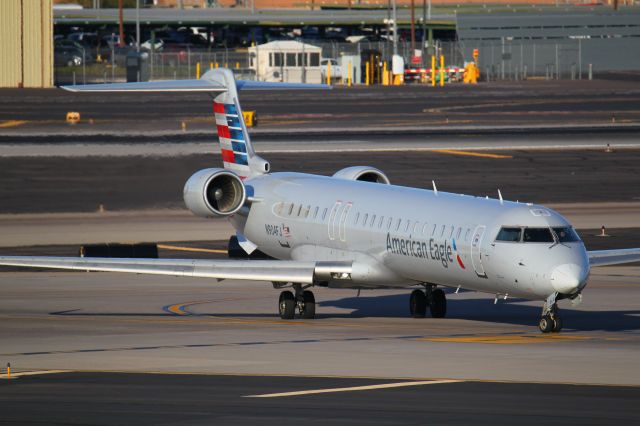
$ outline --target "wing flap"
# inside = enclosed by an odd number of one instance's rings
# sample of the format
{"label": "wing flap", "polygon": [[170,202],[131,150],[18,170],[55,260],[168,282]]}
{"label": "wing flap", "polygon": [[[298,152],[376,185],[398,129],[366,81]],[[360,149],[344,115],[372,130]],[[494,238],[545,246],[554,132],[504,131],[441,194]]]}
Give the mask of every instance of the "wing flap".
{"label": "wing flap", "polygon": [[[176,276],[213,278],[221,280],[225,279],[252,280],[274,282],[292,282],[306,284],[313,284],[316,273],[317,262],[262,260],[194,260],[170,259],[98,258],[51,257],[14,256],[0,256],[0,265],[90,271],[119,272]],[[345,265],[339,264],[335,269],[339,272],[345,269]]]}
{"label": "wing flap", "polygon": [[640,262],[640,248],[633,248],[629,249],[609,250],[588,251],[588,253],[590,266],[601,266],[621,264],[627,263]]}

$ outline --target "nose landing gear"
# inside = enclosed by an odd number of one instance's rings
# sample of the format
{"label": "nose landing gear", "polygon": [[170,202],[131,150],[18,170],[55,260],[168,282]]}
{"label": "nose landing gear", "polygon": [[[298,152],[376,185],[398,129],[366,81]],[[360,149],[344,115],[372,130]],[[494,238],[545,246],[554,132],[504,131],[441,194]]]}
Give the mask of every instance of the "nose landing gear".
{"label": "nose landing gear", "polygon": [[437,289],[435,285],[426,284],[424,291],[417,289],[412,292],[410,298],[410,312],[412,317],[417,318],[425,317],[427,308],[429,308],[431,312],[431,316],[435,318],[441,318],[446,316],[446,297],[444,291],[441,289]]}
{"label": "nose landing gear", "polygon": [[541,332],[545,333],[556,332],[560,332],[563,326],[562,321],[558,313],[557,301],[558,293],[554,293],[548,297],[543,307],[542,314],[539,324],[539,328]]}
{"label": "nose landing gear", "polygon": [[294,293],[290,291],[282,291],[279,298],[278,308],[280,317],[282,319],[293,319],[295,316],[296,308],[303,319],[311,319],[315,318],[315,298],[313,292],[308,290],[304,290],[301,284],[293,284]]}

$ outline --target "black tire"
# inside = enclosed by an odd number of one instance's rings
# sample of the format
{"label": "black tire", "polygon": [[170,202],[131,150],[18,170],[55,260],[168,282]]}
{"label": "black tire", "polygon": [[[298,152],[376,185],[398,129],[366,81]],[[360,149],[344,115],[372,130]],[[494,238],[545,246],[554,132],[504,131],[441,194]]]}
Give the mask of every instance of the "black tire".
{"label": "black tire", "polygon": [[283,291],[280,295],[278,307],[281,319],[293,319],[295,315],[295,307],[296,305],[294,296],[291,291]]}
{"label": "black tire", "polygon": [[550,316],[548,315],[544,315],[540,320],[539,324],[539,328],[542,333],[548,333],[552,331],[554,327],[554,322]]}
{"label": "black tire", "polygon": [[563,323],[561,318],[557,316],[553,319],[553,325],[552,332],[557,333],[561,331],[563,326]]}
{"label": "black tire", "polygon": [[447,308],[446,303],[446,297],[444,291],[441,289],[434,289],[431,294],[430,306],[431,314],[433,318],[442,318],[446,316],[446,312]]}
{"label": "black tire", "polygon": [[425,317],[426,313],[427,306],[426,297],[423,291],[419,290],[415,290],[411,293],[410,300],[410,313],[413,318],[421,318]]}
{"label": "black tire", "polygon": [[315,298],[313,292],[309,291],[303,291],[303,298],[304,308],[302,314],[303,319],[315,319]]}

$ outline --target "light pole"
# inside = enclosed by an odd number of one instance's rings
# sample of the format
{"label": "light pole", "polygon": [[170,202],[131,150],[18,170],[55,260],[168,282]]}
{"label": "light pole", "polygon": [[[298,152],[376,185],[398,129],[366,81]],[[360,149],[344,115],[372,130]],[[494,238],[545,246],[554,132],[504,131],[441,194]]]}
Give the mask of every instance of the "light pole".
{"label": "light pole", "polygon": [[139,4],[140,0],[136,0],[136,50],[139,54],[140,50],[140,21],[139,8]]}

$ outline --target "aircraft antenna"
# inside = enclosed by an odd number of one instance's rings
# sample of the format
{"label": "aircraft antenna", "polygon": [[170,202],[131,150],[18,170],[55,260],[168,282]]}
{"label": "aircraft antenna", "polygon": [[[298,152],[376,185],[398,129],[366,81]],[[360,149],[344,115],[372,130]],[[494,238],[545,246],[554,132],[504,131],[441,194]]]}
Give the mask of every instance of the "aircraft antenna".
{"label": "aircraft antenna", "polygon": [[503,199],[500,189],[498,189],[498,194],[501,206],[503,203]]}
{"label": "aircraft antenna", "polygon": [[434,180],[432,180],[433,190],[435,195],[438,195],[438,191]]}

